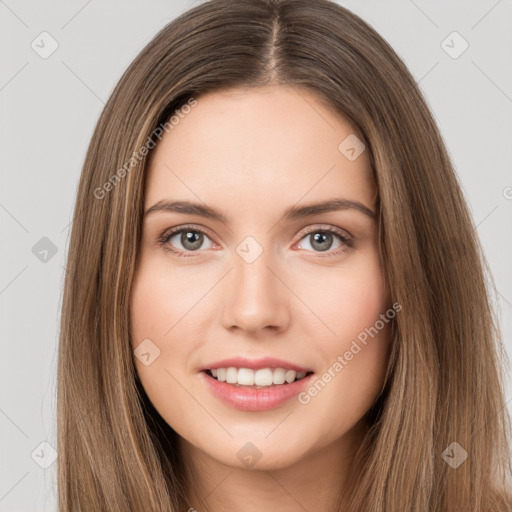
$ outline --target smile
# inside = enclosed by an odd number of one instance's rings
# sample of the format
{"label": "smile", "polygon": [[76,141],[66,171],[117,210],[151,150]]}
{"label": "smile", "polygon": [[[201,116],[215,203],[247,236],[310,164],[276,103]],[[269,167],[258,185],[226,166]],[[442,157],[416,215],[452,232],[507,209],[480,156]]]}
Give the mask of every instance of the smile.
{"label": "smile", "polygon": [[[255,371],[247,368],[228,367],[209,370],[204,370],[199,373],[209,391],[224,404],[232,408],[248,412],[266,411],[279,407],[306,389],[314,373],[309,371],[303,375],[293,370],[285,370],[281,368],[263,368]],[[253,382],[253,384],[241,384],[244,382]],[[256,385],[265,381],[268,384]],[[228,375],[232,383],[227,382]],[[224,381],[219,379],[224,377]],[[212,375],[215,371],[216,376]]]}

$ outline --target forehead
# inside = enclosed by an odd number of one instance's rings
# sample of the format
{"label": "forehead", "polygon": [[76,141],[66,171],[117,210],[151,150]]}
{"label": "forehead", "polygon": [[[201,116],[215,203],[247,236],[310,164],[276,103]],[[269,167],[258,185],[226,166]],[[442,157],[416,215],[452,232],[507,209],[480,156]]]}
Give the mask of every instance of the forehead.
{"label": "forehead", "polygon": [[211,92],[199,97],[195,106],[175,118],[178,120],[153,150],[146,181],[146,206],[171,195],[178,198],[208,201],[222,207],[224,201],[239,207],[267,206],[335,196],[350,196],[372,207],[375,193],[366,151],[355,159],[347,158],[346,148],[358,140],[354,130],[348,121],[333,111],[306,90],[279,86],[267,86],[257,89]]}

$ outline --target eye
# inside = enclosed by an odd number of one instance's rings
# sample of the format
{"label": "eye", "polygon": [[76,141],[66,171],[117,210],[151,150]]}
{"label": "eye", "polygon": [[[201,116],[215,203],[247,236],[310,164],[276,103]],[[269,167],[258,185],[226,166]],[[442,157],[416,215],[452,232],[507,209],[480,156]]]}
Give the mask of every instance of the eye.
{"label": "eye", "polygon": [[[306,240],[307,243],[305,248],[308,249],[307,245],[315,252],[325,252],[330,251],[329,256],[338,254],[349,248],[353,248],[353,240],[346,236],[345,232],[344,232],[338,228],[330,227],[325,228],[316,228],[309,230],[303,238],[299,241],[299,245],[303,245],[301,240]],[[340,249],[332,252],[330,250],[335,242],[338,238],[338,246],[333,249]]]}
{"label": "eye", "polygon": [[[177,254],[179,256],[188,257],[187,252],[197,252],[200,248],[207,249],[212,247],[203,247],[205,240],[209,240],[206,232],[196,227],[184,226],[185,227],[176,228],[167,231],[159,238],[158,242],[167,250]],[[176,245],[178,245],[178,249],[175,249]]]}
{"label": "eye", "polygon": [[[180,257],[189,257],[194,255],[189,253],[197,252],[201,249],[205,249],[212,248],[213,244],[205,231],[195,226],[182,226],[165,231],[163,235],[157,241],[164,249],[173,253]],[[311,250],[318,253],[327,252],[329,256],[336,255],[354,246],[353,241],[343,230],[331,226],[311,229],[305,233],[299,241],[299,248],[303,249],[301,241],[306,240],[307,242],[305,249]],[[331,251],[333,245],[337,239],[338,241],[337,250]],[[206,247],[203,246],[205,241],[210,241],[210,245]]]}

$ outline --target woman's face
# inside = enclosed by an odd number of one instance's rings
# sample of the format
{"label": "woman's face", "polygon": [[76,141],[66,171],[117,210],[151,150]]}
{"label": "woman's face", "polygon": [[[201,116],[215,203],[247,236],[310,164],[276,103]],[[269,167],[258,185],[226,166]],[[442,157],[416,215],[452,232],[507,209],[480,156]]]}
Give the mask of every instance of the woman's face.
{"label": "woman's face", "polygon": [[[270,85],[256,90],[211,92],[199,98],[196,105],[184,110],[153,151],[147,178],[142,242],[131,302],[131,328],[136,368],[147,395],[159,413],[193,451],[230,466],[269,468],[286,467],[320,450],[352,445],[361,420],[382,389],[389,348],[390,304],[379,257],[375,205],[375,189],[371,179],[368,156],[349,124],[306,91]],[[211,370],[229,382],[219,382],[205,370]],[[338,208],[311,206],[335,202]],[[301,376],[307,375],[293,384],[287,382]]]}

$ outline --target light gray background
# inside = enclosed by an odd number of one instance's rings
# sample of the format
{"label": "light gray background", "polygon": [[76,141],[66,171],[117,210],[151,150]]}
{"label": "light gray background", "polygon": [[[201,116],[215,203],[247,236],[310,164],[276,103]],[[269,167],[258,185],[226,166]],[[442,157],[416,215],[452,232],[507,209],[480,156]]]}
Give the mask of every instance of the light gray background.
{"label": "light gray background", "polygon": [[[43,442],[55,447],[55,389],[58,324],[66,249],[75,193],[87,145],[100,111],[123,71],[154,34],[174,17],[198,2],[180,0],[122,1],[104,0],[74,1],[0,0],[0,138],[2,151],[0,201],[1,247],[0,305],[2,310],[0,372],[0,512],[56,510],[55,462],[45,470],[36,463],[49,464],[52,460],[52,448]],[[460,177],[496,283],[502,330],[509,357],[512,353],[512,110],[512,1],[357,0],[339,2],[369,22],[394,47],[416,77],[437,120]],[[455,60],[445,52],[440,43],[455,30],[469,43],[469,48]],[[30,45],[44,30],[50,33],[60,46],[45,60]],[[42,237],[50,238],[58,252],[44,263],[31,250]],[[461,48],[459,41],[450,37],[447,42],[454,52]],[[507,400],[512,400],[512,384],[507,378]]]}

